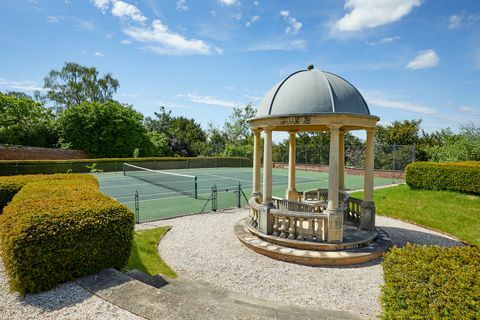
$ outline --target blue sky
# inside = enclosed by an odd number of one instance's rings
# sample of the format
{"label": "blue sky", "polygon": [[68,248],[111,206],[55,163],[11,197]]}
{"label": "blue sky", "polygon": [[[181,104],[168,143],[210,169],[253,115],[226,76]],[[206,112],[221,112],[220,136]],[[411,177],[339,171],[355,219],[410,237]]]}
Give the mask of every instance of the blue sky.
{"label": "blue sky", "polygon": [[121,83],[115,99],[132,104],[145,115],[151,115],[163,104],[175,114],[196,118],[205,128],[208,122],[221,126],[234,107],[251,103],[258,105],[266,92],[278,81],[311,63],[317,68],[339,74],[355,85],[365,97],[372,113],[381,117],[381,123],[386,124],[394,120],[421,119],[427,132],[448,126],[456,130],[463,124],[480,121],[480,0],[297,0],[286,1],[250,0],[91,0],[1,0],[0,5],[0,90],[31,91],[42,87],[44,76],[52,69],[60,69],[66,60],[97,68],[101,74],[111,72]]}

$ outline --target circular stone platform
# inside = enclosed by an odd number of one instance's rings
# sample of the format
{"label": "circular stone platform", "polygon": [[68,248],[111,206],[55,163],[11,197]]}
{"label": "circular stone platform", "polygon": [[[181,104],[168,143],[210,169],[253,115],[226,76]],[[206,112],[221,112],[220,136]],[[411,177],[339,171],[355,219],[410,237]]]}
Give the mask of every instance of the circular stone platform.
{"label": "circular stone platform", "polygon": [[[258,253],[262,254],[274,259],[303,265],[316,266],[329,266],[350,265],[363,263],[371,261],[381,257],[387,251],[392,241],[382,229],[377,229],[376,232],[364,233],[361,231],[356,232],[352,229],[348,231],[353,235],[346,234],[346,238],[350,237],[348,242],[344,244],[331,244],[292,240],[284,239],[276,237],[261,235],[248,225],[248,218],[244,218],[234,225],[234,232],[237,237],[244,245]],[[376,233],[376,238],[371,236]]]}

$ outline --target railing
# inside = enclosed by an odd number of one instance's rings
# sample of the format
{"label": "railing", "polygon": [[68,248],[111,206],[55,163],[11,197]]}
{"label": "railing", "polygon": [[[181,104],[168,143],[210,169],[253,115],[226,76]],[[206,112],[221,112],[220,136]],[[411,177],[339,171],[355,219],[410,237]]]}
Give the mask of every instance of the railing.
{"label": "railing", "polygon": [[347,221],[352,223],[357,226],[361,225],[360,224],[361,215],[362,209],[362,200],[357,198],[349,197],[346,207],[344,211],[344,221]]}
{"label": "railing", "polygon": [[[325,212],[328,200],[328,189],[316,189],[314,190],[309,190],[303,193],[303,200],[308,202],[299,202],[281,198],[273,197],[273,207],[268,210],[269,214],[273,217],[272,236],[287,238],[292,240],[313,241],[326,241],[326,237],[328,229],[328,214]],[[359,227],[362,209],[362,200],[352,197],[344,191],[339,191],[339,209],[344,215],[344,221]],[[254,195],[249,200],[250,210],[249,215],[251,227],[257,228],[259,221],[259,212],[266,209],[260,203],[260,195]]]}

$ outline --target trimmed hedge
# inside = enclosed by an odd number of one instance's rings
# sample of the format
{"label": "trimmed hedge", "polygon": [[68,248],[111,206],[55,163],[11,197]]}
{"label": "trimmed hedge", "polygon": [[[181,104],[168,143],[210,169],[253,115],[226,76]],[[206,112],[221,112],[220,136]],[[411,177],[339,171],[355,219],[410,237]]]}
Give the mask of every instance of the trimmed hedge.
{"label": "trimmed hedge", "polygon": [[121,269],[125,267],[129,257],[134,229],[134,214],[125,206],[101,193],[98,189],[98,184],[95,178],[89,175],[63,175],[46,175],[4,177],[0,178],[0,197],[3,201],[2,206],[9,201],[0,217],[0,244],[1,254],[11,289],[23,294],[39,292],[53,288],[58,284],[111,267]]}
{"label": "trimmed hedge", "polygon": [[386,255],[383,263],[385,283],[382,289],[383,319],[480,319],[480,247],[455,247],[419,246],[407,244],[405,248],[394,248]]}
{"label": "trimmed hedge", "polygon": [[66,173],[90,173],[89,165],[96,164],[96,169],[106,172],[115,172],[122,171],[122,165],[124,162],[135,163],[153,169],[174,169],[197,168],[224,167],[252,167],[252,162],[250,159],[241,157],[188,157],[184,158],[178,157],[153,157],[149,158],[110,158],[88,159],[58,160],[0,160],[0,175],[16,175]]}
{"label": "trimmed hedge", "polygon": [[464,162],[439,163],[429,162],[417,162],[410,164],[406,167],[406,184],[415,189],[440,190],[447,190],[467,193],[480,194],[480,162],[470,161]]}

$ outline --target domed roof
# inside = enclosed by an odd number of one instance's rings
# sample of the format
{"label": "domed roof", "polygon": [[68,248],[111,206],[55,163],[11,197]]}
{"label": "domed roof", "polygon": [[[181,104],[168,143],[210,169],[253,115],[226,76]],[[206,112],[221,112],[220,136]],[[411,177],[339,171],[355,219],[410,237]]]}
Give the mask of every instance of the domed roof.
{"label": "domed roof", "polygon": [[341,113],[365,115],[370,115],[369,109],[364,99],[357,89],[347,81],[339,76],[332,73],[313,69],[313,65],[309,65],[308,70],[300,70],[290,75],[282,81],[277,84],[267,93],[258,109],[256,117],[309,114],[334,113]]}

